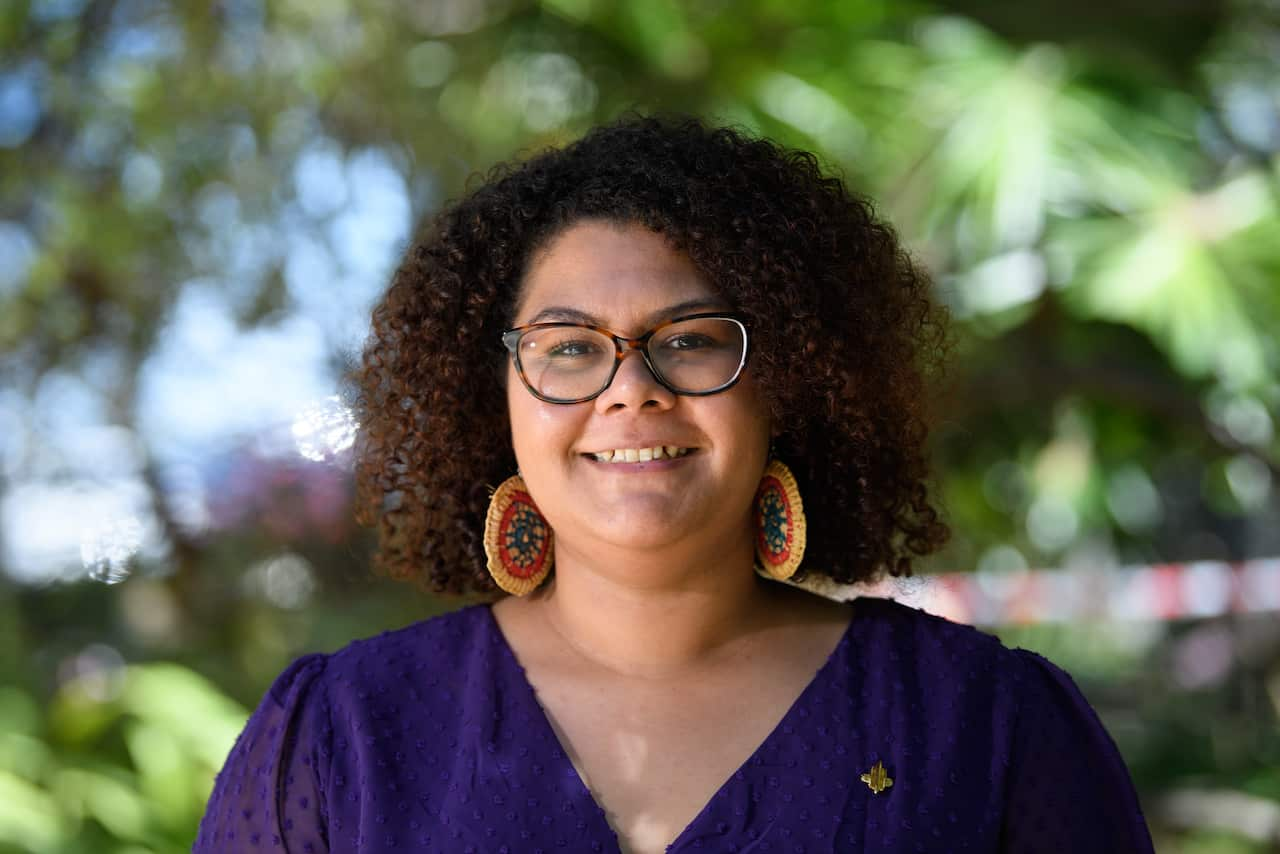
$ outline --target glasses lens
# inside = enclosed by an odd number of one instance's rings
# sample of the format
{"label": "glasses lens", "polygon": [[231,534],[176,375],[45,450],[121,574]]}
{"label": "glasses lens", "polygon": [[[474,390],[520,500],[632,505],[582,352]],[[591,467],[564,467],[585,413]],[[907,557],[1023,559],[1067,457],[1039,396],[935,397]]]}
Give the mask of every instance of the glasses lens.
{"label": "glasses lens", "polygon": [[648,349],[651,359],[664,380],[679,391],[698,393],[716,389],[733,381],[742,368],[746,344],[744,329],[737,321],[721,318],[696,318],[679,322],[662,328],[649,341]]}
{"label": "glasses lens", "polygon": [[526,331],[520,340],[517,355],[527,381],[542,396],[555,400],[574,400],[590,396],[600,390],[607,381],[615,361],[615,346],[612,339],[592,330],[576,326],[553,326]]}

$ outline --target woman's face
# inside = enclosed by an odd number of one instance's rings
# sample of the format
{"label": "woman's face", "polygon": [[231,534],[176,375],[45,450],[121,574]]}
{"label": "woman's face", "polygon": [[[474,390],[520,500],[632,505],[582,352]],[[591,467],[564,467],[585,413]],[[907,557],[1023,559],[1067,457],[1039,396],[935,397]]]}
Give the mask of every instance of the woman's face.
{"label": "woman's face", "polygon": [[[592,543],[650,549],[683,542],[688,545],[724,543],[727,538],[750,537],[750,508],[767,456],[769,425],[765,405],[748,366],[738,383],[726,391],[703,397],[677,395],[656,382],[638,351],[627,353],[609,387],[592,401],[568,405],[542,402],[527,390],[508,361],[507,395],[514,448],[522,476],[562,547],[569,544],[589,554]],[[623,336],[638,337],[659,323],[681,314],[729,309],[685,255],[668,246],[663,237],[639,225],[583,221],[567,228],[534,256],[525,278],[515,325],[561,320],[599,325]],[[685,456],[658,464],[600,462],[594,455],[605,450],[650,448],[659,445],[694,449]]]}

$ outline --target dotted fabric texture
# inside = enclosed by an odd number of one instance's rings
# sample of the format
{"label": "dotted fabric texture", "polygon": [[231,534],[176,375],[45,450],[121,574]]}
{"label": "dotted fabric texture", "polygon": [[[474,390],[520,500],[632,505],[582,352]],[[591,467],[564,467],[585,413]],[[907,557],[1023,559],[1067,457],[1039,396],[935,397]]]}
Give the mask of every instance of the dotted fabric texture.
{"label": "dotted fabric texture", "polygon": [[[1045,852],[1153,852],[1132,782],[1112,740],[1068,674],[1039,655],[1005,647],[991,636],[883,598],[856,599],[853,620],[836,648],[776,727],[667,849],[671,852]],[[194,852],[520,852],[620,852],[617,837],[566,755],[488,605],[477,605],[351,644],[336,653],[304,655],[283,671],[252,715],[219,774],[194,846]],[[893,784],[877,794],[861,779],[880,760]]]}

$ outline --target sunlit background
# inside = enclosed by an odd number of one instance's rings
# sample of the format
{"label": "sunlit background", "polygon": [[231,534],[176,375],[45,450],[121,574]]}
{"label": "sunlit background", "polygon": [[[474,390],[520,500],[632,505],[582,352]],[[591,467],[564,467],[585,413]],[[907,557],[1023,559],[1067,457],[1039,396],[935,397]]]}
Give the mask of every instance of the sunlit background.
{"label": "sunlit background", "polygon": [[812,150],[878,204],[933,274],[961,340],[939,401],[938,484],[956,539],[914,579],[882,591],[1042,652],[1072,672],[1122,748],[1162,853],[1280,851],[1280,342],[1280,2],[1193,0],[875,2],[788,0],[223,0],[190,4],[113,0],[11,0],[0,4],[0,852],[168,852],[188,849],[217,767],[268,682],[290,659],[454,607],[368,574],[368,535],[351,523],[349,453],[355,428],[337,385],[413,225],[495,161],[564,141],[627,108],[689,110]]}

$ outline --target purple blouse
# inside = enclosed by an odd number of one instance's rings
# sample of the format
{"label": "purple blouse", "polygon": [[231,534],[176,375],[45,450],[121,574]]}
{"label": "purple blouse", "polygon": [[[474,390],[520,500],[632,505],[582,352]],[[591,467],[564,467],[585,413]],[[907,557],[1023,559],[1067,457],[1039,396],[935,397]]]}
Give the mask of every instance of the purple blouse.
{"label": "purple blouse", "polygon": [[[853,603],[854,616],[839,644],[771,733],[669,846],[669,852],[1152,852],[1152,844],[1128,773],[1113,742],[1068,674],[1034,652],[1008,648],[989,635],[886,599],[862,598]],[[280,675],[253,714],[219,774],[193,850],[197,852],[521,852],[619,852],[618,838],[568,758],[488,606],[476,605],[350,644],[336,653],[303,655]]]}

